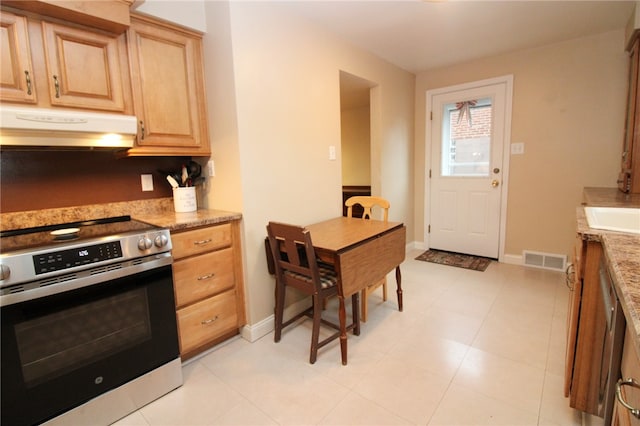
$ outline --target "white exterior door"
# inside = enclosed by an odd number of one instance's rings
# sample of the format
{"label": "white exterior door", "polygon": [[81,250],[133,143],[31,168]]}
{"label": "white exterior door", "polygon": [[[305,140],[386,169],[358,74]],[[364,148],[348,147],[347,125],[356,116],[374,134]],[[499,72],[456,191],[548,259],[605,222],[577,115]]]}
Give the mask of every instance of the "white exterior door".
{"label": "white exterior door", "polygon": [[506,163],[505,148],[510,130],[511,77],[504,79],[490,80],[453,88],[432,91],[427,94],[431,127],[426,130],[431,142],[430,168],[427,187],[429,201],[428,240],[431,248],[499,259],[504,210],[503,199],[506,195]]}

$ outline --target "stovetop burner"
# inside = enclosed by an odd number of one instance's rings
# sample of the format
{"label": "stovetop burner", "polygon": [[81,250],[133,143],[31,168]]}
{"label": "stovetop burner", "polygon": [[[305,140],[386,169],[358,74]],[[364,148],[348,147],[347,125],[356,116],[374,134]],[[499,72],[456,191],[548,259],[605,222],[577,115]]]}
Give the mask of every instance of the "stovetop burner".
{"label": "stovetop burner", "polygon": [[140,265],[153,259],[168,258],[170,263],[172,246],[168,229],[132,219],[129,215],[115,217],[5,231],[0,233],[0,304],[9,303],[4,295],[18,290],[42,288],[49,286],[51,282],[68,282],[73,286],[86,275],[100,280],[100,275],[111,270],[121,270],[132,265]]}
{"label": "stovetop burner", "polygon": [[0,232],[0,250],[4,253],[20,250],[38,248],[70,242],[76,242],[86,239],[156,228],[155,226],[136,220],[132,220],[130,216],[113,217],[42,226],[4,231]]}

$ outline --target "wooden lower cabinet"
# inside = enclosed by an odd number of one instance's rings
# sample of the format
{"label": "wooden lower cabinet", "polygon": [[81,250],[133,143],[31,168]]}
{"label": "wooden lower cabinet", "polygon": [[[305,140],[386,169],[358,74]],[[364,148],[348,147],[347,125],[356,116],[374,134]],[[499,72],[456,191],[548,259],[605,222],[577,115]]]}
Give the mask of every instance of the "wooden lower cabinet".
{"label": "wooden lower cabinet", "polygon": [[602,247],[600,243],[595,241],[583,241],[578,239],[574,261],[576,277],[573,284],[569,308],[569,315],[567,329],[567,355],[565,369],[565,394],[570,400],[570,406],[577,409],[596,416],[602,416],[601,410],[599,406],[599,391],[600,369],[602,362],[602,351],[593,348],[602,348],[606,332],[606,324],[603,301],[599,280],[599,267],[602,254]]}
{"label": "wooden lower cabinet", "polygon": [[232,222],[172,233],[173,257],[174,257],[173,274],[181,357],[185,359],[191,358],[239,332],[239,328],[245,324],[243,279],[240,246],[239,221]]}
{"label": "wooden lower cabinet", "polygon": [[[621,368],[621,375],[622,379],[634,379],[636,383],[640,383],[640,355],[635,347],[632,335],[634,331],[630,329],[630,325],[627,325],[627,330],[624,341]],[[632,414],[630,410],[622,405],[619,401],[615,402],[612,423],[613,426],[640,426],[640,419]],[[640,388],[631,386],[622,386],[620,389],[620,396],[627,404],[636,409],[640,409]]]}
{"label": "wooden lower cabinet", "polygon": [[569,398],[573,379],[573,372],[578,331],[578,326],[583,285],[584,268],[584,251],[586,250],[587,244],[582,240],[580,235],[577,235],[575,242],[572,259],[572,267],[571,272],[567,277],[567,283],[570,289],[570,294],[568,302],[567,317],[567,333],[565,369],[565,375],[564,396]]}

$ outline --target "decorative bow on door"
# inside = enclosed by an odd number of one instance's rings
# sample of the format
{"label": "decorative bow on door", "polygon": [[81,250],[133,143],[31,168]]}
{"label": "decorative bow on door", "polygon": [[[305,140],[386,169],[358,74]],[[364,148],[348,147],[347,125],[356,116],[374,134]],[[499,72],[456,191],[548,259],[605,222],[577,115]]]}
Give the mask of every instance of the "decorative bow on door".
{"label": "decorative bow on door", "polygon": [[465,114],[470,128],[472,125],[472,120],[470,108],[475,106],[477,104],[477,100],[467,100],[469,101],[457,102],[456,104],[456,108],[459,112],[458,121],[457,119],[457,124],[459,124]]}

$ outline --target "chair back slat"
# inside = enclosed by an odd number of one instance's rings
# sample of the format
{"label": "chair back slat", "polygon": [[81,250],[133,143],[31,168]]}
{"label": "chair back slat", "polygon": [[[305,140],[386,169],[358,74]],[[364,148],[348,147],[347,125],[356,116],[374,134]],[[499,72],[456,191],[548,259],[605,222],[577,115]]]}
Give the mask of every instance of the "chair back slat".
{"label": "chair back slat", "polygon": [[269,222],[267,229],[268,236],[275,265],[277,279],[281,280],[288,285],[298,288],[309,293],[319,291],[322,287],[314,251],[309,231],[302,227],[274,222]]}
{"label": "chair back slat", "polygon": [[383,198],[375,196],[354,196],[346,200],[345,205],[347,208],[347,217],[353,217],[353,207],[356,203],[363,207],[364,211],[362,218],[365,219],[372,219],[372,208],[376,206],[381,208],[383,211],[383,220],[388,222],[388,211],[390,207],[390,202]]}

